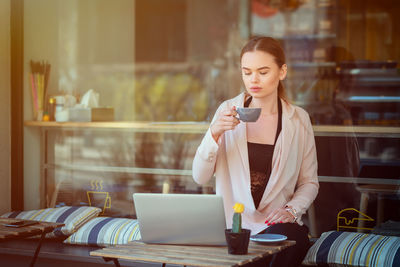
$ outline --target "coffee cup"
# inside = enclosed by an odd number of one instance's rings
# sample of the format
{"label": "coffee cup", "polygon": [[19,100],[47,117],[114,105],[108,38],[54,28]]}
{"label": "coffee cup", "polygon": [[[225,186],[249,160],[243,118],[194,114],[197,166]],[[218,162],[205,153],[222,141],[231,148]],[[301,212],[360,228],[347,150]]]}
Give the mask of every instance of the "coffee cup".
{"label": "coffee cup", "polygon": [[236,110],[239,116],[238,119],[239,119],[244,122],[253,122],[257,121],[261,113],[261,108],[247,108],[237,107]]}

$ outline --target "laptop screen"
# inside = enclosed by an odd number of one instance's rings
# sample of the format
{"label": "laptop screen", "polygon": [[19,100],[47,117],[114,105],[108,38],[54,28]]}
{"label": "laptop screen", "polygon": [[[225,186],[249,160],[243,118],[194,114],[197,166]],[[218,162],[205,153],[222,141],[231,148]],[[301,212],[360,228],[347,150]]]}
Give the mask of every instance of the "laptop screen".
{"label": "laptop screen", "polygon": [[226,245],[225,236],[224,232],[226,227],[223,203],[221,196],[200,194],[169,194],[147,193],[135,193],[133,196],[139,227],[143,242],[152,243],[206,245]]}

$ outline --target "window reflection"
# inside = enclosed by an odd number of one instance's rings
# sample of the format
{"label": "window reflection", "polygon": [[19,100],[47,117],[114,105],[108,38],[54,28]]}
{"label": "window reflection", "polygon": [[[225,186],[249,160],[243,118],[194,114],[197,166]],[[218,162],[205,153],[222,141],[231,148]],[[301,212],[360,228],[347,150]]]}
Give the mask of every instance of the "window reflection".
{"label": "window reflection", "polygon": [[[59,1],[45,0],[34,5],[27,0],[25,9],[26,33],[35,40],[46,36],[55,43],[26,42],[26,62],[38,56],[34,49],[41,51],[40,57],[49,57],[54,69],[49,88],[50,95],[70,94],[79,97],[91,88],[100,93],[100,105],[114,107],[116,121],[125,123],[136,122],[151,123],[143,127],[133,123],[130,127],[95,129],[89,125],[79,128],[46,128],[46,161],[43,166],[46,191],[44,198],[46,205],[97,205],[103,207],[105,215],[120,216],[135,216],[131,195],[135,192],[162,192],[167,181],[171,193],[213,193],[213,184],[199,188],[191,179],[191,163],[195,149],[220,102],[237,94],[242,90],[238,58],[241,46],[251,35],[267,35],[280,39],[285,50],[289,69],[285,85],[290,100],[307,110],[313,123],[317,147],[321,191],[315,203],[319,232],[336,229],[336,215],[343,209],[356,208],[377,221],[399,220],[399,196],[396,186],[399,182],[400,164],[400,105],[399,44],[398,25],[394,23],[399,15],[399,3],[394,0],[371,1],[351,0],[296,0],[292,1],[260,0],[239,1],[235,0],[204,0],[200,1],[178,0],[83,0]],[[48,24],[38,36],[31,36],[36,30],[33,22],[40,20],[39,15],[47,18],[54,14],[60,15],[54,24]],[[184,124],[189,124],[196,132],[187,132]],[[164,125],[156,131],[149,129],[154,125]],[[30,103],[25,103],[26,110],[31,110]]]}

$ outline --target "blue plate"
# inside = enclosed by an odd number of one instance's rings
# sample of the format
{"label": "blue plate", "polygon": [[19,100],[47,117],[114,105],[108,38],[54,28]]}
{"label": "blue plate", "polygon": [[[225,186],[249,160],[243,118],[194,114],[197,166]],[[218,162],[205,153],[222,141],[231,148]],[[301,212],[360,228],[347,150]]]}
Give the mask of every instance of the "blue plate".
{"label": "blue plate", "polygon": [[251,240],[255,242],[266,243],[274,242],[278,242],[286,240],[287,238],[286,236],[278,234],[257,234],[259,235],[254,235],[250,237],[250,241]]}

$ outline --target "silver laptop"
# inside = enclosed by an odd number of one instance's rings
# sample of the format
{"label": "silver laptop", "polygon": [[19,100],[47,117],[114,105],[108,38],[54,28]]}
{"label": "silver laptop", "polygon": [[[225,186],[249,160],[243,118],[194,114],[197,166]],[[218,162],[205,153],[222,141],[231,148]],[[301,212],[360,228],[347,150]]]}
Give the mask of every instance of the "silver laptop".
{"label": "silver laptop", "polygon": [[226,245],[225,236],[224,232],[226,227],[223,203],[221,196],[214,195],[194,194],[168,194],[146,193],[135,193],[133,196],[140,231],[143,242],[150,243],[178,244],[199,245]]}

